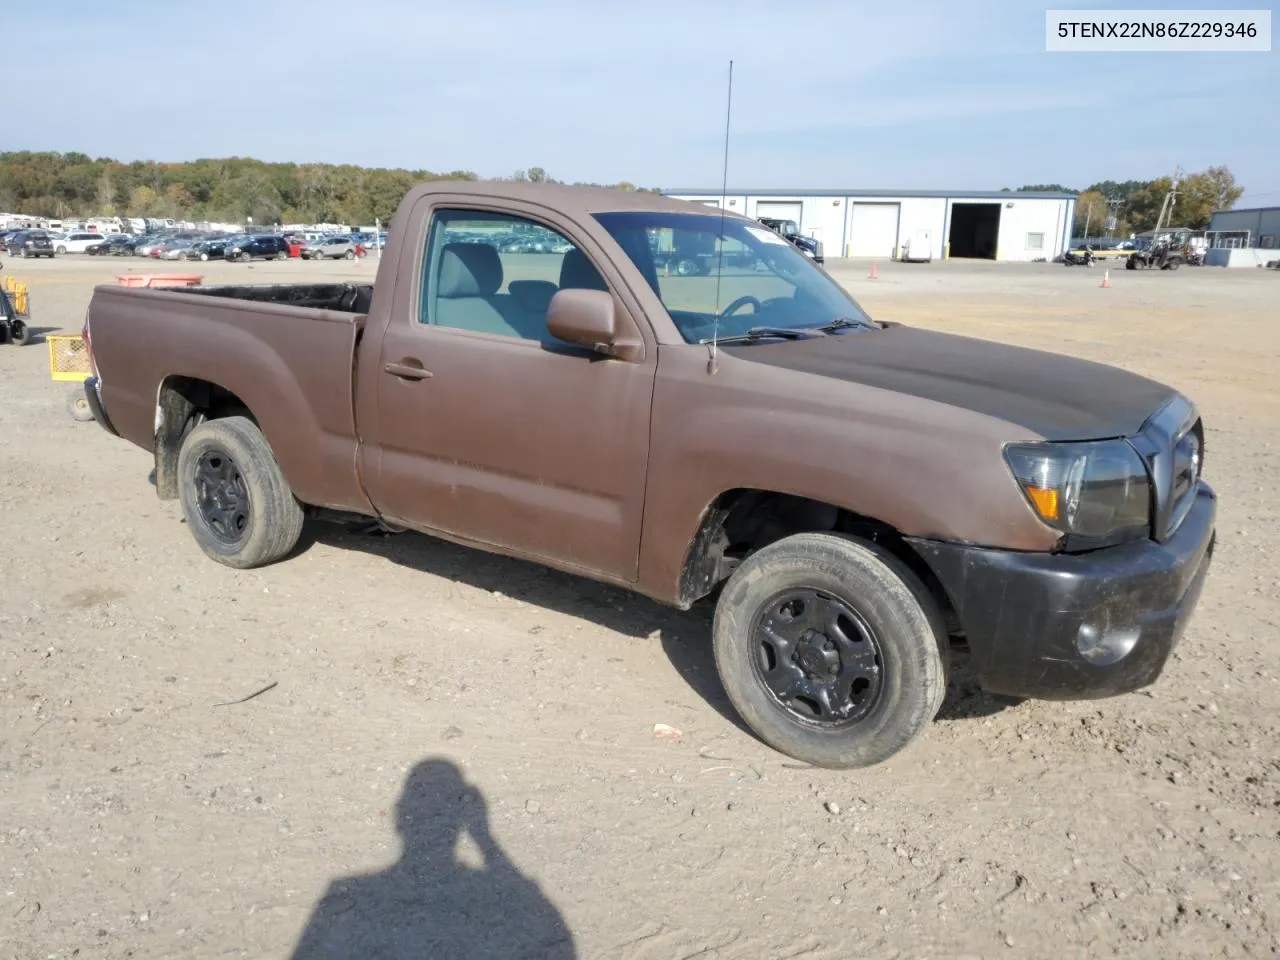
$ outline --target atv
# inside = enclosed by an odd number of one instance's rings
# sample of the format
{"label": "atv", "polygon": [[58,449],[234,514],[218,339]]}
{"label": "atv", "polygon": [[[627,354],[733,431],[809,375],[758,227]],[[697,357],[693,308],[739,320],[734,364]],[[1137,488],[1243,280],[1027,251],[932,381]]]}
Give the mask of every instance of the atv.
{"label": "atv", "polygon": [[1146,269],[1176,270],[1187,260],[1181,249],[1173,244],[1170,238],[1166,236],[1157,238],[1150,246],[1143,249],[1135,249],[1126,260],[1125,266],[1127,270]]}

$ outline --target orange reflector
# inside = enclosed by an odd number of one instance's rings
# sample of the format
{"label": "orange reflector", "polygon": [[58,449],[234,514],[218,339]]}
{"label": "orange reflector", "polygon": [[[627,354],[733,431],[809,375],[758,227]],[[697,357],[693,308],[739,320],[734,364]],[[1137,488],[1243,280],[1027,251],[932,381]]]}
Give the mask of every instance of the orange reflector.
{"label": "orange reflector", "polygon": [[1047,520],[1057,520],[1059,516],[1059,497],[1057,489],[1045,489],[1032,486],[1027,486],[1026,491],[1033,504],[1043,518]]}

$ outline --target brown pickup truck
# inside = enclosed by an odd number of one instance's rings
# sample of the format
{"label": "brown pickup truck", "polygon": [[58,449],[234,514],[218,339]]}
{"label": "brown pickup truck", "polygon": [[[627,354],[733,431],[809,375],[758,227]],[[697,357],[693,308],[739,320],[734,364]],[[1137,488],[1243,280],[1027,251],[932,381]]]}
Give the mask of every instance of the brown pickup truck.
{"label": "brown pickup truck", "polygon": [[[1089,698],[1129,692],[1156,680],[1194,608],[1213,550],[1216,497],[1201,477],[1205,436],[1195,406],[1171,388],[1106,365],[872,320],[827,274],[770,229],[740,216],[649,195],[546,185],[441,182],[411,190],[397,211],[375,282],[156,289],[98,287],[84,326],[94,369],[85,394],[103,428],[153,452],[158,496],[177,500],[202,551],[235,568],[267,564],[291,554],[308,514],[339,510],[627,587],[682,609],[718,591],[712,643],[726,692],[748,725],[776,749],[818,765],[850,768],[882,761],[923,733],[944,700],[952,637],[963,637],[984,687],[1014,697]],[[684,277],[664,266],[671,250],[703,249],[710,270]]]}

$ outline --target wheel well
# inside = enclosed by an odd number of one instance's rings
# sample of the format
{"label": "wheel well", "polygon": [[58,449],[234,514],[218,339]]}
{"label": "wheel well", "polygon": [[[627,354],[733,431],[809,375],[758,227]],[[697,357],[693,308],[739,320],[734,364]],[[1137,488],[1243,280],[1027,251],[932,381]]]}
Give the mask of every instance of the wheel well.
{"label": "wheel well", "polygon": [[176,499],[178,495],[177,464],[180,450],[187,433],[202,421],[230,416],[244,416],[257,423],[256,419],[246,404],[230,390],[210,381],[181,376],[171,376],[164,380],[158,392],[154,445],[156,490],[160,499]]}
{"label": "wheel well", "polygon": [[756,489],[734,489],[719,496],[704,513],[702,521],[690,547],[681,578],[680,605],[685,607],[713,592],[747,556],[776,541],[796,533],[831,532],[847,534],[875,543],[895,556],[916,574],[937,602],[951,633],[959,630],[958,618],[941,584],[927,564],[894,527],[880,521],[818,500]]}

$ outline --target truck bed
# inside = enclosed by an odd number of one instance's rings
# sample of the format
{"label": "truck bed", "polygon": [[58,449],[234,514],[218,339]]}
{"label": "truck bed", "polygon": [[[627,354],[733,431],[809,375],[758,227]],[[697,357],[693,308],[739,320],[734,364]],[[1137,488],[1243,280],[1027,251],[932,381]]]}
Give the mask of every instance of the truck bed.
{"label": "truck bed", "polygon": [[360,314],[367,314],[372,298],[373,284],[336,283],[318,284],[281,284],[204,286],[183,288],[183,292],[199,295]]}
{"label": "truck bed", "polygon": [[89,311],[90,336],[104,402],[120,435],[148,451],[155,446],[157,433],[169,427],[157,418],[170,408],[164,398],[172,392],[197,394],[212,383],[228,403],[239,403],[253,411],[301,500],[314,505],[364,512],[369,509],[353,469],[358,444],[353,410],[353,364],[356,344],[372,296],[372,284],[333,283],[210,286],[179,288],[135,288],[107,285],[95,289]]}

